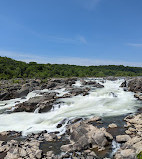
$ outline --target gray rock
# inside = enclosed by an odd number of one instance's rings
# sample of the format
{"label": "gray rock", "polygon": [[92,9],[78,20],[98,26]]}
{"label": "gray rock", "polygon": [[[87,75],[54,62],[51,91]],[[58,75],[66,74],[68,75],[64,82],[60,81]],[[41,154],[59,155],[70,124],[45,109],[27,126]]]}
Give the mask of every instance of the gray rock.
{"label": "gray rock", "polygon": [[119,142],[126,142],[132,138],[128,135],[119,135],[117,136],[116,137],[116,141]]}

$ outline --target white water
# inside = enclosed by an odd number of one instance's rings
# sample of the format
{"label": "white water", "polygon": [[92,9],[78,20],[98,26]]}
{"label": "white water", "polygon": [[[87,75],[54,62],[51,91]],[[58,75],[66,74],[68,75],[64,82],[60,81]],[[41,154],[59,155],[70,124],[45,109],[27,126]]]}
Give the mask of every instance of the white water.
{"label": "white water", "polygon": [[112,142],[112,153],[110,155],[111,159],[115,153],[116,153],[119,148],[120,150],[120,144],[118,143],[114,140]]}
{"label": "white water", "polygon": [[[116,81],[106,81],[104,84],[104,88],[97,89],[93,89],[91,90],[89,95],[85,96],[81,96],[81,95],[70,98],[69,98],[60,99],[60,101],[64,101],[65,103],[60,105],[60,109],[59,107],[55,105],[56,109],[52,110],[49,112],[40,114],[37,109],[34,113],[22,112],[7,114],[1,114],[0,117],[0,131],[5,131],[9,130],[22,131],[24,136],[32,132],[37,132],[45,130],[52,132],[53,131],[58,131],[62,133],[65,131],[66,123],[67,125],[68,120],[77,117],[81,117],[104,116],[113,116],[125,114],[135,112],[137,107],[141,107],[141,103],[136,100],[131,92],[126,92],[122,90],[124,89],[119,87],[123,80],[118,80]],[[29,94],[28,95],[26,99],[18,99],[0,102],[0,109],[3,109],[10,108],[15,105],[15,101],[18,101],[23,102],[31,97],[39,95],[37,90],[37,93],[33,92]],[[61,121],[66,118],[67,119],[64,125],[60,128],[56,128],[57,124],[61,122]],[[55,91],[59,93],[59,97],[65,93],[63,88],[62,90],[57,90]],[[73,86],[78,87],[82,86],[81,85],[79,81]],[[50,90],[44,90],[41,92],[47,92]],[[6,103],[8,104],[4,106],[5,102]],[[114,92],[115,96],[113,94]]]}

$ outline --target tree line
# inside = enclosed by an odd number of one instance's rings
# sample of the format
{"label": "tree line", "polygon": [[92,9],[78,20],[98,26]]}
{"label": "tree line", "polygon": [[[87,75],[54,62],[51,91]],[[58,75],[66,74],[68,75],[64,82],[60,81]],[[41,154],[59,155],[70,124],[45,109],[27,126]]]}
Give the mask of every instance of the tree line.
{"label": "tree line", "polygon": [[97,77],[116,76],[142,76],[142,67],[132,67],[120,65],[109,65],[91,66],[80,66],[76,65],[60,64],[49,64],[51,63],[43,64],[39,64],[35,62],[31,62],[27,63],[25,62],[19,61],[6,57],[1,57],[0,55],[0,79],[4,79],[21,78],[41,78],[43,79],[55,77]]}

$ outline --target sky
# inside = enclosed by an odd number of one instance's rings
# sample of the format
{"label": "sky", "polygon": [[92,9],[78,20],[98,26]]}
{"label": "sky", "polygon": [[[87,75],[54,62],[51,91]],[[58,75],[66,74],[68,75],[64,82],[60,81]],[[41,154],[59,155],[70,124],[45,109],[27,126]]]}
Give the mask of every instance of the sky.
{"label": "sky", "polygon": [[33,61],[40,63],[51,63],[85,65],[107,65],[111,64],[133,66],[142,66],[142,0],[0,0],[0,56],[5,56],[28,62]]}

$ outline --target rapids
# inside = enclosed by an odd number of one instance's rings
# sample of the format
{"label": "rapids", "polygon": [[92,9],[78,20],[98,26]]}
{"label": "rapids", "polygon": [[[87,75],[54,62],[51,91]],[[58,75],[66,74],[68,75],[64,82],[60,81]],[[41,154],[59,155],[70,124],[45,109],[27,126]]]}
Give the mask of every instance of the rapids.
{"label": "rapids", "polygon": [[[59,131],[61,134],[65,132],[68,121],[77,117],[88,118],[95,116],[106,117],[117,116],[130,113],[134,113],[137,109],[142,106],[141,102],[134,98],[134,94],[131,92],[127,92],[123,90],[124,89],[119,87],[123,81],[123,78],[116,81],[110,81],[106,80],[103,84],[101,79],[86,79],[89,80],[95,80],[100,83],[104,85],[104,88],[93,88],[92,86],[88,96],[83,96],[79,95],[71,98],[62,98],[58,100],[64,103],[54,105],[54,109],[49,112],[43,113],[38,113],[38,109],[32,113],[27,112],[9,113],[5,113],[11,110],[13,110],[15,105],[19,102],[21,103],[28,100],[30,98],[35,96],[39,96],[40,91],[36,91],[29,93],[25,99],[15,99],[4,101],[0,101],[0,113],[1,111],[0,118],[0,132],[9,130],[13,131],[22,131],[23,135],[26,135],[33,132],[35,133],[41,131],[46,130],[49,132]],[[61,96],[66,93],[65,89],[56,90],[59,94]],[[74,87],[83,87],[80,81],[77,81]],[[57,129],[57,125],[64,120],[63,126]],[[42,92],[47,92],[50,90],[42,90]]]}

